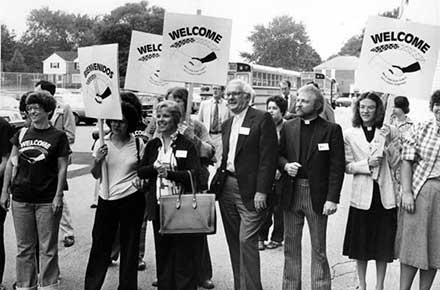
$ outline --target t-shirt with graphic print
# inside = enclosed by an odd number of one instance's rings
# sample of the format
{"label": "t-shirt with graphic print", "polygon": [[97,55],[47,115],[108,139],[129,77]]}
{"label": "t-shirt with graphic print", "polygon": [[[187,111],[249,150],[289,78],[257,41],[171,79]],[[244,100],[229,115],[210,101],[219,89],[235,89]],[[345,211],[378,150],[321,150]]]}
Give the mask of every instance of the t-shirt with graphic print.
{"label": "t-shirt with graphic print", "polygon": [[51,203],[56,193],[58,177],[58,157],[66,157],[71,153],[66,134],[62,131],[51,126],[46,129],[39,129],[31,127],[27,130],[20,143],[19,138],[19,130],[11,139],[11,143],[18,147],[18,166],[17,173],[12,186],[12,200],[19,202],[42,203]]}

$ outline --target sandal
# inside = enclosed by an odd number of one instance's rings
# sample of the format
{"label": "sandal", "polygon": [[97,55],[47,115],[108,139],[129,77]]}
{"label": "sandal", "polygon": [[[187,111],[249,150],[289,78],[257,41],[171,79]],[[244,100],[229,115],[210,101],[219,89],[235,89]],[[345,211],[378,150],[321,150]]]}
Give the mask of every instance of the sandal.
{"label": "sandal", "polygon": [[271,249],[275,249],[281,246],[282,246],[282,242],[272,241],[270,241],[266,246],[266,248]]}

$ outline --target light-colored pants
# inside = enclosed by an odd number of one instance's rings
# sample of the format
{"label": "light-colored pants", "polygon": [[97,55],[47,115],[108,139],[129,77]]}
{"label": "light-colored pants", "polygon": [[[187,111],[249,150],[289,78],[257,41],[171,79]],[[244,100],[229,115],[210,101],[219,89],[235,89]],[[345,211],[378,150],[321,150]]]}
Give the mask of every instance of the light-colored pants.
{"label": "light-colored pants", "polygon": [[331,290],[331,279],[330,270],[326,254],[326,240],[327,216],[318,214],[313,210],[308,181],[299,179],[296,183],[294,191],[294,200],[292,209],[284,211],[284,227],[285,239],[284,254],[285,258],[282,290],[301,290],[301,282],[302,278],[301,273],[302,264],[301,257],[301,252],[302,233],[304,225],[304,220],[307,219],[312,247],[311,260],[311,290]]}
{"label": "light-colored pants", "polygon": [[63,239],[70,236],[74,236],[74,231],[72,223],[72,220],[69,208],[67,202],[66,198],[63,195],[63,209],[60,224],[60,229]]}
{"label": "light-colored pants", "polygon": [[[58,289],[59,270],[58,261],[58,233],[61,214],[54,215],[52,208],[52,203],[45,203],[41,204],[20,202],[12,201],[12,211],[17,243],[16,269],[17,287],[18,290],[36,290],[39,284],[39,289],[44,290],[54,290]],[[36,252],[37,241],[38,242],[40,267],[39,282],[38,284],[38,270]]]}

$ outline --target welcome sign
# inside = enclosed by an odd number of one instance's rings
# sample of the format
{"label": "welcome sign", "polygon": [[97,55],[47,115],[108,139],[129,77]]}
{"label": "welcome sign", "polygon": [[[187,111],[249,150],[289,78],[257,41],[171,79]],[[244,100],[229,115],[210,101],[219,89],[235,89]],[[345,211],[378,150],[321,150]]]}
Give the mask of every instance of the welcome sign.
{"label": "welcome sign", "polygon": [[160,70],[160,62],[162,51],[162,35],[151,34],[138,31],[132,31],[132,33],[125,82],[124,88],[127,89],[155,94],[165,94],[168,89],[179,84],[164,81],[161,77]]}
{"label": "welcome sign", "polygon": [[165,13],[163,36],[162,58],[160,64],[161,77],[165,80],[184,82],[217,84],[222,85],[226,84],[232,24],[230,19],[217,18],[198,15],[190,15],[170,13]]}
{"label": "welcome sign", "polygon": [[81,84],[81,90],[83,97],[85,108],[85,112],[86,116],[101,119],[113,119],[122,120],[121,105],[119,87],[118,58],[118,44],[109,44],[105,45],[93,46],[78,48]]}
{"label": "welcome sign", "polygon": [[371,90],[410,97],[416,97],[427,98],[431,93],[432,86],[435,68],[440,47],[440,27],[415,23],[407,21],[375,16],[368,19],[367,27],[364,35],[359,66],[356,76],[356,86],[362,90]]}

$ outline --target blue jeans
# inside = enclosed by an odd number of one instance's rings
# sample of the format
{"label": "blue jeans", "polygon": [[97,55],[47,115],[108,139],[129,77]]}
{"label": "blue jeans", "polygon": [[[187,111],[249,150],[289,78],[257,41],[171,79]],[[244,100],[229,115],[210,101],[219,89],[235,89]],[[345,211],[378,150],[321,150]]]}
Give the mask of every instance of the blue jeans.
{"label": "blue jeans", "polygon": [[[53,290],[58,289],[59,270],[58,261],[58,233],[61,214],[54,215],[52,208],[52,203],[29,203],[12,201],[12,211],[17,243],[16,269],[17,285],[17,290],[37,289],[38,285],[40,290]],[[40,279],[38,284],[38,272],[36,252],[37,243],[38,241],[40,266]]]}

